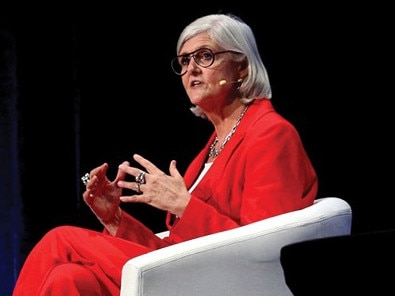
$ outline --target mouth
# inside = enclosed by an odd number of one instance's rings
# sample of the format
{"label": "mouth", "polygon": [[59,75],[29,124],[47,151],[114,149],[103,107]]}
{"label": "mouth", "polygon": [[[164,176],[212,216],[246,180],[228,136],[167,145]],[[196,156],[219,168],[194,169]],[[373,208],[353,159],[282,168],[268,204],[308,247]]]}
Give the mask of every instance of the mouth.
{"label": "mouth", "polygon": [[190,85],[191,87],[195,87],[202,84],[202,82],[200,81],[195,80],[191,81]]}

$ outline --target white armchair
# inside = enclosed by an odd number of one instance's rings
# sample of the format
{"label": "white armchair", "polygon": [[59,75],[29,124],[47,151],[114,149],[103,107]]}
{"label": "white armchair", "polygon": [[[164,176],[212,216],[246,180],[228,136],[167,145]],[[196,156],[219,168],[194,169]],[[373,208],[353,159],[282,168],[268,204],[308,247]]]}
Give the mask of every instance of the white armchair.
{"label": "white armchair", "polygon": [[[130,259],[124,266],[122,272],[121,296],[189,296],[193,295],[206,296],[233,295],[252,296],[257,295],[272,296],[293,295],[286,284],[280,260],[281,248],[286,245],[297,242],[326,237],[349,235],[351,231],[352,213],[350,205],[342,199],[337,197],[325,197],[316,200],[313,205],[304,209],[276,216],[234,229],[205,236],[167,247]],[[157,235],[161,236],[166,235],[166,231]]]}

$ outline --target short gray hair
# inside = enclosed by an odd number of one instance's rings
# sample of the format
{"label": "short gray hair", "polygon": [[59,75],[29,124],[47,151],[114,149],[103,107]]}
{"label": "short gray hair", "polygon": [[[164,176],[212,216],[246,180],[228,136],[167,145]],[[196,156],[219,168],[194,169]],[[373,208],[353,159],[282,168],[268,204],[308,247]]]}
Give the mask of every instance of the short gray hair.
{"label": "short gray hair", "polygon": [[230,14],[211,14],[197,19],[184,28],[179,37],[177,44],[177,55],[178,55],[184,43],[193,37],[201,33],[207,33],[212,40],[219,46],[225,50],[230,50],[242,53],[247,58],[248,64],[248,76],[241,84],[239,90],[242,96],[242,102],[248,103],[257,98],[262,98],[271,99],[272,93],[267,71],[264,65],[257,47],[256,40],[251,28],[237,16]]}

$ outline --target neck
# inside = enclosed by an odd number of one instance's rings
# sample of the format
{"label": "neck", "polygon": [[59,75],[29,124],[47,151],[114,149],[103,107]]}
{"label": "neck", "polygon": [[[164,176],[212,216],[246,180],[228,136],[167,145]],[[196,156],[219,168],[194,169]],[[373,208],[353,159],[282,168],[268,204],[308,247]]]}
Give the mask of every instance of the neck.
{"label": "neck", "polygon": [[229,133],[227,134],[222,142],[218,148],[215,148],[218,146],[219,138],[217,135],[214,141],[210,147],[209,156],[210,158],[214,158],[218,156],[219,154],[223,149],[226,144],[231,138],[235,132],[237,128],[248,108],[248,105],[244,107],[244,108],[238,117],[235,123],[232,127]]}
{"label": "neck", "polygon": [[213,123],[217,137],[218,137],[220,142],[223,141],[237,121],[239,120],[239,118],[246,106],[240,103],[236,104],[238,105],[232,104],[227,106],[220,112],[216,112],[210,115],[209,119]]}

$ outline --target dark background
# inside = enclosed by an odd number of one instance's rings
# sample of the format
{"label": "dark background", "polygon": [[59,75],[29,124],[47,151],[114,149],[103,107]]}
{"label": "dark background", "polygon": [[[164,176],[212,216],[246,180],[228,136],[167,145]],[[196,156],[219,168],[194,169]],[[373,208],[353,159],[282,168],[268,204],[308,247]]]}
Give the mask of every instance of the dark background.
{"label": "dark background", "polygon": [[[57,225],[72,224],[101,230],[101,226],[80,198],[83,190],[80,176],[106,161],[110,166],[110,176],[115,177],[116,166],[124,160],[131,160],[132,153],[140,153],[166,172],[172,159],[177,159],[179,171],[183,172],[191,159],[202,147],[211,131],[211,125],[188,111],[190,105],[179,78],[172,73],[169,62],[175,54],[177,38],[183,27],[200,15],[218,12],[231,12],[243,18],[252,28],[255,33],[260,51],[269,73],[273,90],[273,104],[279,112],[296,126],[320,178],[319,196],[338,196],[349,202],[353,210],[353,233],[362,233],[395,228],[392,210],[393,186],[393,128],[392,120],[393,88],[393,20],[389,9],[376,2],[349,6],[337,4],[312,6],[298,4],[273,6],[266,3],[258,10],[255,5],[209,5],[200,8],[198,2],[153,9],[147,3],[138,9],[129,6],[93,7],[89,10],[67,7],[14,7],[1,10],[1,95],[2,163],[1,204],[4,244],[2,270],[8,278],[3,291],[9,290],[27,253],[45,232]],[[123,206],[155,231],[164,229],[163,213],[144,205]]]}

